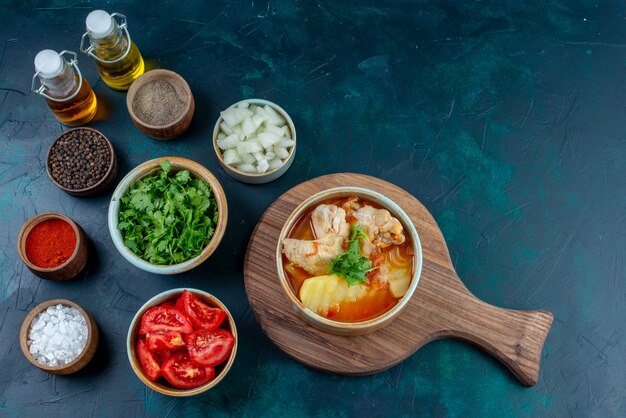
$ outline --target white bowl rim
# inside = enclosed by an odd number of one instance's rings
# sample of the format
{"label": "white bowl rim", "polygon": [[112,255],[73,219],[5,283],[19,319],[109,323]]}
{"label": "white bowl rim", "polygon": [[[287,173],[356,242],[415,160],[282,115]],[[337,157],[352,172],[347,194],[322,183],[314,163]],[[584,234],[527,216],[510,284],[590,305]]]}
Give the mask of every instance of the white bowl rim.
{"label": "white bowl rim", "polygon": [[251,178],[263,178],[275,172],[285,166],[289,167],[290,166],[296,151],[297,143],[297,137],[294,123],[290,116],[282,107],[275,103],[266,99],[250,98],[248,99],[243,99],[233,104],[224,110],[226,110],[245,102],[249,104],[261,104],[268,105],[276,110],[285,118],[287,125],[291,131],[294,144],[291,148],[288,156],[282,166],[280,167],[264,173],[250,173],[244,172],[231,165],[225,163],[223,159],[223,153],[217,145],[217,139],[220,129],[220,125],[224,118],[220,115],[217,120],[214,127],[212,139],[214,149],[217,157],[220,162],[229,169],[241,176]]}
{"label": "white bowl rim", "polygon": [[[350,330],[359,330],[368,329],[377,324],[384,323],[395,316],[404,308],[415,292],[421,276],[423,261],[422,247],[418,232],[410,218],[402,208],[391,199],[381,193],[366,188],[355,186],[342,186],[327,189],[317,192],[300,203],[293,211],[290,217],[294,214],[299,215],[291,217],[291,222],[286,222],[280,232],[276,252],[277,269],[280,281],[285,283],[290,288],[290,294],[286,295],[291,303],[295,302],[301,311],[319,324],[331,329]],[[392,308],[380,315],[364,321],[352,322],[335,321],[322,316],[304,306],[292,289],[282,265],[282,243],[293,226],[302,215],[304,211],[331,193],[353,192],[374,195],[383,202],[382,206],[387,209],[391,209],[400,215],[403,226],[407,227],[412,235],[415,259],[419,262],[414,270],[410,286],[405,295]]]}
{"label": "white bowl rim", "polygon": [[[181,263],[170,265],[157,265],[144,260],[132,252],[124,243],[122,235],[118,228],[118,216],[121,199],[130,187],[130,185],[139,179],[137,176],[146,166],[154,164],[157,160],[166,160],[172,158],[188,160],[184,157],[159,157],[147,161],[133,168],[120,182],[115,189],[111,197],[108,210],[108,228],[115,247],[124,258],[134,266],[142,270],[152,273],[166,275],[170,275],[182,273],[195,267],[196,260],[203,255],[202,253],[192,258]],[[215,235],[215,231],[214,234],[206,245],[210,245],[211,241]],[[203,165],[192,160],[189,160],[203,167]],[[159,169],[156,166],[154,170]],[[145,173],[146,176],[150,173]]]}

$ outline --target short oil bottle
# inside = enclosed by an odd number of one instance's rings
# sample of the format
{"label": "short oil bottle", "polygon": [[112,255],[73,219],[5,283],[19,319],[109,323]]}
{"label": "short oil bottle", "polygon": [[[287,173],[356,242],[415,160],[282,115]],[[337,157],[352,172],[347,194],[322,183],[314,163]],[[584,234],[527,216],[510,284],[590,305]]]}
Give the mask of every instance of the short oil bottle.
{"label": "short oil bottle", "polygon": [[[46,98],[49,107],[55,116],[61,123],[71,126],[77,126],[85,124],[92,120],[96,112],[97,106],[97,99],[92,89],[81,73],[77,65],[76,53],[69,51],[56,52],[50,49],[39,51],[34,61],[36,73],[33,77],[31,91]],[[64,57],[70,56],[69,63]]]}
{"label": "short oil bottle", "polygon": [[[119,90],[127,90],[135,79],[144,74],[144,61],[137,47],[130,37],[125,16],[117,13],[110,14],[102,10],[94,10],[86,17],[86,27],[87,31],[82,37],[80,51],[94,58],[96,65],[103,80],[109,87]],[[120,19],[119,24],[116,18]]]}

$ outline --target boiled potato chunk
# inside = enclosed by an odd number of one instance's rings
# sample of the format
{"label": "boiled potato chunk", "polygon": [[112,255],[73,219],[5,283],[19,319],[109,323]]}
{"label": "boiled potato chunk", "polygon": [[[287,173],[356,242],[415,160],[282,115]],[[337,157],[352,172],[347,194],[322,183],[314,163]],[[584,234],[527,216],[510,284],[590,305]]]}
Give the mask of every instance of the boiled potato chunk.
{"label": "boiled potato chunk", "polygon": [[409,269],[392,269],[388,274],[387,278],[389,283],[389,288],[393,296],[397,298],[400,298],[404,296],[408,290],[409,286],[411,282],[411,273]]}
{"label": "boiled potato chunk", "polygon": [[367,287],[359,284],[353,286],[349,286],[346,280],[336,275],[328,275],[324,276],[318,276],[307,279],[304,281],[300,290],[300,299],[305,306],[316,313],[326,316],[330,308],[345,302],[353,302],[365,296],[367,292]]}

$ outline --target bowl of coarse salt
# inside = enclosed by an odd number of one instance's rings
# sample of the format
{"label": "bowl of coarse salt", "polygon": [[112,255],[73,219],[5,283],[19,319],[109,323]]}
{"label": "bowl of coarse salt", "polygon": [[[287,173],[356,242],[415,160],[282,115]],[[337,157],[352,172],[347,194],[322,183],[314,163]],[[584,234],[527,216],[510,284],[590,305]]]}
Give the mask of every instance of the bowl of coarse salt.
{"label": "bowl of coarse salt", "polygon": [[31,310],[23,321],[20,332],[20,344],[23,354],[31,364],[47,372],[59,375],[65,375],[74,373],[86,366],[93,357],[97,349],[99,337],[99,331],[93,318],[79,305],[71,301],[63,299],[54,299],[43,302]]}

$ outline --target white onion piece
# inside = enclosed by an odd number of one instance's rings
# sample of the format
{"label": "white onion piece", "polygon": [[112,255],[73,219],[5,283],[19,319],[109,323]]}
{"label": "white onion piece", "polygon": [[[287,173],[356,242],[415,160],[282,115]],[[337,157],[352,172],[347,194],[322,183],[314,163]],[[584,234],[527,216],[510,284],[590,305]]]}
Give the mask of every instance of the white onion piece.
{"label": "white onion piece", "polygon": [[256,158],[255,160],[254,156],[250,153],[246,154],[241,154],[240,156],[242,161],[247,164],[251,164],[256,163]]}
{"label": "white onion piece", "polygon": [[242,122],[246,118],[253,116],[255,114],[250,110],[237,107],[231,107],[220,113],[224,120],[229,126],[234,127]]}
{"label": "white onion piece", "polygon": [[268,121],[269,121],[273,124],[278,126],[282,126],[285,125],[285,121],[283,117],[272,108],[268,105],[265,105],[263,108],[265,111],[268,117]]}
{"label": "white onion piece", "polygon": [[274,159],[270,160],[269,165],[270,169],[277,169],[281,167],[284,163],[283,162],[280,158],[272,158]]}
{"label": "white onion piece", "polygon": [[258,173],[264,173],[268,170],[269,166],[269,164],[267,160],[266,159],[262,159],[258,161],[257,170]]}
{"label": "white onion piece", "polygon": [[223,139],[219,139],[217,140],[217,144],[220,149],[225,150],[237,147],[240,143],[239,136],[236,134],[232,134]]}
{"label": "white onion piece", "polygon": [[243,135],[247,137],[248,136],[256,131],[257,128],[254,123],[252,119],[253,118],[245,118],[242,123],[242,131]]}
{"label": "white onion piece", "polygon": [[280,137],[284,137],[284,133],[283,129],[277,126],[272,124],[266,123],[265,126],[266,132],[274,134]]}
{"label": "white onion piece", "polygon": [[263,132],[258,134],[258,137],[262,146],[267,149],[278,143],[281,139],[281,137],[275,134],[268,132]]}
{"label": "white onion piece", "polygon": [[224,161],[226,164],[231,165],[241,162],[241,158],[240,156],[234,148],[232,148],[225,151],[224,150],[223,157]]}
{"label": "white onion piece", "polygon": [[241,154],[252,153],[260,151],[264,150],[263,149],[263,148],[259,142],[255,141],[244,141],[246,142],[241,142],[237,147],[237,151]]}
{"label": "white onion piece", "polygon": [[274,146],[274,152],[277,157],[281,159],[286,159],[289,155],[289,153],[286,148],[285,148]]}
{"label": "white onion piece", "polygon": [[252,121],[255,127],[255,132],[264,122],[264,118],[261,116],[257,114],[256,114],[252,117]]}
{"label": "white onion piece", "polygon": [[281,128],[283,131],[283,136],[289,139],[293,139],[291,137],[291,132],[288,126],[286,125]]}
{"label": "white onion piece", "polygon": [[221,131],[225,133],[226,135],[230,135],[234,133],[234,132],[226,122],[222,122],[220,125],[220,127]]}
{"label": "white onion piece", "polygon": [[296,142],[290,139],[281,139],[275,144],[278,146],[284,148],[288,148],[294,146],[295,143]]}
{"label": "white onion piece", "polygon": [[254,173],[257,171],[255,167],[251,164],[239,164],[241,165],[237,165],[236,167],[238,170],[250,173]]}

